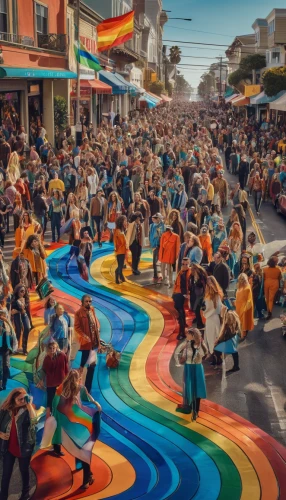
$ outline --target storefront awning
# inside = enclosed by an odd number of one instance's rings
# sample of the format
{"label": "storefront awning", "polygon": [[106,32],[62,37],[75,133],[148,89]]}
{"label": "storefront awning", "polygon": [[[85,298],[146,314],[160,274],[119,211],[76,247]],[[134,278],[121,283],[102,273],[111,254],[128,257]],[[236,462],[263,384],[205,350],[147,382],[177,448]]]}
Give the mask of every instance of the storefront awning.
{"label": "storefront awning", "polygon": [[144,95],[139,98],[139,102],[141,102],[145,101],[147,104],[148,108],[152,108],[156,107],[156,102],[154,100],[150,99],[150,95],[149,97],[146,93]]}
{"label": "storefront awning", "polygon": [[253,105],[268,104],[274,101],[275,101],[281,97],[285,94],[285,91],[284,90],[271,97],[266,95],[264,91],[255,96],[251,98],[250,99],[250,104]]}
{"label": "storefront awning", "polygon": [[102,70],[98,73],[100,81],[104,82],[112,87],[112,94],[115,95],[123,95],[127,93],[128,89],[127,82],[123,83],[118,79],[114,73],[104,70]]}
{"label": "storefront awning", "polygon": [[239,94],[233,94],[233,95],[225,99],[225,103],[229,103],[234,101],[235,99],[239,97]]}
{"label": "storefront awning", "polygon": [[270,104],[270,109],[272,109],[280,111],[286,111],[286,93],[284,93],[280,98],[271,103]]}
{"label": "storefront awning", "polygon": [[224,97],[225,99],[230,97],[234,95],[235,94],[235,90],[231,87],[227,87],[225,92]]}
{"label": "storefront awning", "polygon": [[127,81],[123,76],[118,73],[115,72],[114,74],[119,81],[121,81],[122,84],[126,85],[128,89],[128,93],[132,95],[133,96],[140,94],[138,87],[132,83]]}
{"label": "storefront awning", "polygon": [[163,94],[161,94],[161,97],[164,102],[171,102],[172,100],[173,99]]}
{"label": "storefront awning", "polygon": [[250,98],[242,95],[236,99],[232,101],[232,105],[235,106],[239,107],[247,105],[250,103]]}
{"label": "storefront awning", "polygon": [[112,87],[97,79],[93,79],[95,80],[81,80],[80,83],[80,88],[82,89],[86,88],[90,88],[92,89],[92,93],[99,94],[112,94]]}
{"label": "storefront awning", "polygon": [[0,69],[0,78],[29,78],[52,79],[73,79],[77,78],[77,74],[73,72],[65,70],[53,69],[37,69],[1,66]]}
{"label": "storefront awning", "polygon": [[147,94],[152,98],[152,100],[158,101],[157,102],[157,104],[159,104],[163,101],[161,97],[157,95],[154,94],[148,90]]}

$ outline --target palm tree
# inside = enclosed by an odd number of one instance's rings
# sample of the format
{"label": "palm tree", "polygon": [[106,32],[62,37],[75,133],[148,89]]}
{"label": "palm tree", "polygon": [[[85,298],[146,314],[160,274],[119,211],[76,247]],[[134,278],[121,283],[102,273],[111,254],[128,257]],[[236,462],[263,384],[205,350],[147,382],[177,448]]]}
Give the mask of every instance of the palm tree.
{"label": "palm tree", "polygon": [[175,82],[174,89],[176,89],[177,70],[177,65],[180,63],[181,59],[181,51],[179,47],[177,46],[172,46],[170,49],[169,55],[169,59],[171,64],[175,65]]}

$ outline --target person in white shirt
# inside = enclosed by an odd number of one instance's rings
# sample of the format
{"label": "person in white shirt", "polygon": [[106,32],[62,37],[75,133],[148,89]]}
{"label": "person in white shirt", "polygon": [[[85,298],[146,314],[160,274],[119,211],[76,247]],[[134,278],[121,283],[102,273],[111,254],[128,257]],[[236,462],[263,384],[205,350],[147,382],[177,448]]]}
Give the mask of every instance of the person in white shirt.
{"label": "person in white shirt", "polygon": [[113,110],[109,110],[109,112],[108,116],[112,127],[113,127],[114,123],[115,114]]}
{"label": "person in white shirt", "polygon": [[96,194],[99,182],[98,174],[97,173],[94,168],[90,167],[87,170],[88,175],[87,178],[88,184],[88,188],[89,200],[91,200]]}

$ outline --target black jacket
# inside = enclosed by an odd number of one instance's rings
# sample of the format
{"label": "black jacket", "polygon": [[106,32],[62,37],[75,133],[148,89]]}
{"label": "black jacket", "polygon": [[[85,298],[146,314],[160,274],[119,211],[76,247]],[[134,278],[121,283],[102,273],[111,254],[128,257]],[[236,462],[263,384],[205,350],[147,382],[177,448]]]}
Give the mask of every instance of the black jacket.
{"label": "black jacket", "polygon": [[223,291],[225,295],[229,286],[230,276],[228,265],[223,262],[221,262],[214,267],[213,274]]}
{"label": "black jacket", "polygon": [[[31,456],[35,445],[36,439],[36,427],[35,422],[31,421],[29,412],[27,408],[21,408],[18,412],[16,416],[16,425],[19,444],[21,455],[23,458]],[[3,438],[6,433],[10,435],[11,428],[12,422],[12,412],[7,410],[0,410],[0,455],[4,455],[8,451],[9,440]]]}

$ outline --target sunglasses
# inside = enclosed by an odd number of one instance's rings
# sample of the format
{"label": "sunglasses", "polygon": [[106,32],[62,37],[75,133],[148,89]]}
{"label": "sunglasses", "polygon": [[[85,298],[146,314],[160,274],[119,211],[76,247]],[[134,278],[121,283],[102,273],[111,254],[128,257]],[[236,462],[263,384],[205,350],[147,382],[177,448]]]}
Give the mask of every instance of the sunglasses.
{"label": "sunglasses", "polygon": [[93,301],[91,300],[85,300],[85,303],[91,303]]}

